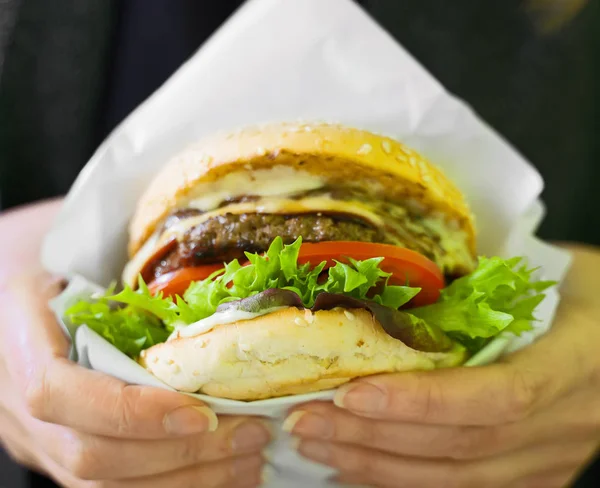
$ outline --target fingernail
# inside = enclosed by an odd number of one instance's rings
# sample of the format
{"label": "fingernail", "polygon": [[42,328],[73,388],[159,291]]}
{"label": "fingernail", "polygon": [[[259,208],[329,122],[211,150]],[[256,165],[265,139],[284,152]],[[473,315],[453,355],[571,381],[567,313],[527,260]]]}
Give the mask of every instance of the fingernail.
{"label": "fingernail", "polygon": [[289,415],[282,425],[282,429],[284,432],[293,433],[296,435],[326,439],[333,437],[334,431],[333,423],[324,417],[315,413],[303,411],[296,411]]}
{"label": "fingernail", "polygon": [[303,411],[295,411],[288,416],[284,421],[282,425],[282,429],[284,432],[291,433],[298,422],[302,417],[306,415],[307,412]]}
{"label": "fingernail", "polygon": [[262,449],[269,443],[271,436],[269,431],[265,424],[258,421],[248,421],[241,424],[234,432],[232,442],[232,448],[235,453],[241,453],[250,452]]}
{"label": "fingernail", "polygon": [[368,482],[359,478],[361,477],[354,474],[347,473],[349,474],[337,474],[332,476],[328,478],[328,481],[338,488],[348,488],[352,487],[357,488],[369,488]]}
{"label": "fingernail", "polygon": [[169,434],[176,435],[187,435],[205,432],[212,432],[216,430],[218,425],[218,420],[216,415],[209,407],[203,406],[186,406],[178,408],[166,415],[164,422],[165,429]]}
{"label": "fingernail", "polygon": [[300,443],[298,447],[298,452],[303,456],[314,461],[322,463],[327,463],[330,457],[330,453],[329,444],[318,441],[305,440]]}
{"label": "fingernail", "polygon": [[384,410],[387,405],[388,399],[385,391],[371,384],[361,383],[363,384],[350,384],[340,387],[336,392],[334,399],[334,404],[339,407],[359,412],[370,413]]}

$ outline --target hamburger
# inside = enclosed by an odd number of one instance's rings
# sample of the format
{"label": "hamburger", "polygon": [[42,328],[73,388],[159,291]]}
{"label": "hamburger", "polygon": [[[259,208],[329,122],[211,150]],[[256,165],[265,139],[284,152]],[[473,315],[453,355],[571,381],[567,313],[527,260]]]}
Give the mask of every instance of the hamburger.
{"label": "hamburger", "polygon": [[122,275],[122,291],[113,285],[105,294],[75,303],[67,312],[67,320],[76,325],[86,324],[165,383],[178,390],[237,400],[250,401],[329,389],[366,375],[459,366],[501,332],[519,333],[531,329],[535,310],[551,283],[537,280],[521,258],[477,257],[474,218],[462,193],[438,168],[410,148],[391,138],[339,125],[276,124],[209,137],[192,146],[167,163],[140,198],[130,224],[129,258]]}

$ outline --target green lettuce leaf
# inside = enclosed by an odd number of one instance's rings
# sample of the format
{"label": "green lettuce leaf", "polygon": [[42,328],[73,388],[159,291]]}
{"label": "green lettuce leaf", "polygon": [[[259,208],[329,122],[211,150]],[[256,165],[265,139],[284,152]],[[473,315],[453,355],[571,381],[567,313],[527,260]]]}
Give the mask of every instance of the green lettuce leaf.
{"label": "green lettuce leaf", "polygon": [[367,294],[376,286],[379,293],[370,298],[380,305],[397,309],[412,299],[421,289],[404,286],[390,286],[386,284],[390,275],[378,268],[383,258],[375,258],[362,261],[349,260],[348,264],[338,262],[325,273],[326,262],[313,266],[309,264],[298,265],[298,257],[302,240],[284,246],[282,239],[277,237],[264,255],[246,253],[249,263],[243,267],[237,259],[225,264],[223,269],[216,272],[204,280],[192,283],[182,297],[152,296],[141,277],[136,291],[127,286],[115,295],[112,288],[96,300],[78,302],[66,312],[67,319],[76,325],[86,324],[122,351],[135,358],[140,351],[160,342],[164,342],[176,326],[187,325],[210,316],[223,304],[252,297],[269,289],[291,290],[300,297],[301,306],[312,307],[319,293],[341,293],[357,299],[368,299]]}
{"label": "green lettuce leaf", "polygon": [[473,352],[477,351],[493,338],[505,330],[518,334],[532,329],[532,322],[535,321],[534,310],[545,297],[541,292],[556,283],[548,281],[537,281],[532,277],[536,269],[528,269],[523,263],[522,257],[505,260],[498,257],[486,258],[482,257],[476,270],[471,274],[456,280],[443,291],[437,303],[422,307],[411,309],[410,313],[440,328],[457,341],[465,345]]}
{"label": "green lettuce leaf", "polygon": [[116,308],[102,296],[96,301],[79,301],[69,308],[65,314],[67,320],[74,324],[79,325],[85,324],[124,353],[131,357],[137,357],[142,350],[167,340],[169,333],[159,318],[134,305]]}
{"label": "green lettuce leaf", "polygon": [[[358,261],[349,258],[347,263],[337,262],[327,270],[325,261],[317,265],[297,264],[302,239],[285,246],[281,238],[276,238],[265,254],[246,253],[248,264],[233,260],[204,280],[192,283],[181,297],[152,296],[141,278],[135,291],[128,287],[115,295],[113,287],[104,295],[93,300],[79,302],[66,311],[67,319],[77,325],[86,324],[122,351],[135,358],[140,351],[165,340],[176,327],[190,324],[210,316],[230,303],[255,297],[267,290],[284,290],[293,294],[293,306],[313,308],[319,297],[334,297],[339,302],[341,296],[369,303],[369,310],[390,325],[387,332],[392,335],[402,333],[407,340],[424,345],[423,337],[437,337],[428,347],[441,347],[440,335],[431,332],[439,330],[474,353],[502,331],[518,333],[531,329],[535,310],[544,297],[541,292],[555,283],[533,280],[534,271],[523,265],[521,259],[481,258],[477,269],[471,274],[455,281],[443,291],[438,302],[427,306],[402,311],[402,315],[394,314],[421,291],[417,287],[389,285],[390,274],[380,269],[381,257]],[[269,294],[247,301],[242,305],[256,307],[274,298],[292,294]],[[419,334],[418,340],[411,336],[413,327]]]}
{"label": "green lettuce leaf", "polygon": [[[390,274],[382,271],[379,266],[383,258],[373,258],[362,261],[349,259],[349,264],[338,262],[327,270],[326,277],[322,278],[326,264],[322,262],[315,266],[308,264],[298,265],[298,257],[302,241],[301,237],[292,244],[284,246],[281,237],[276,237],[265,255],[245,253],[250,264],[243,266],[236,260],[226,264],[224,271],[217,275],[192,284],[185,292],[183,298],[194,313],[197,320],[210,316],[215,312],[218,306],[229,301],[243,299],[272,288],[292,291],[300,296],[303,306],[311,308],[314,304],[317,296],[322,292],[346,295],[358,299],[371,298],[379,304],[397,309],[412,299],[421,289],[404,286],[392,286],[387,284]],[[379,293],[373,297],[369,297],[369,292],[377,286]]]}

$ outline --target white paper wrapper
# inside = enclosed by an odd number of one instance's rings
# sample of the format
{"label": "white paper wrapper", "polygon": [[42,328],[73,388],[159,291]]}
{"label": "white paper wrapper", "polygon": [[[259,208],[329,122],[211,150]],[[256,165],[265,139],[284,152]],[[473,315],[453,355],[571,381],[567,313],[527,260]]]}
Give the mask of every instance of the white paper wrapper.
{"label": "white paper wrapper", "polygon": [[[126,227],[138,197],[155,173],[175,153],[207,133],[274,121],[332,121],[391,135],[418,150],[442,168],[465,193],[477,218],[480,254],[526,255],[532,264],[542,266],[543,278],[561,280],[568,266],[570,256],[532,236],[544,213],[538,198],[543,184],[537,172],[464,104],[452,96],[357,6],[348,0],[251,0],[186,64],[115,131],[97,151],[75,183],[56,222],[43,247],[43,261],[48,270],[75,278],[67,290],[51,304],[60,320],[65,306],[77,297],[89,294],[119,276],[126,259]],[[166,387],[86,327],[74,331],[74,357],[83,364],[132,383]],[[332,472],[299,459],[289,447],[288,438],[280,436],[272,447],[271,466],[273,470],[268,486],[329,486],[324,480]],[[289,407],[311,399],[332,399],[332,391],[317,394],[246,403],[199,396],[219,413],[261,415],[280,421]],[[540,308],[537,330],[519,338],[499,337],[468,364],[486,364],[503,353],[526,345],[549,328],[560,296],[553,289]]]}

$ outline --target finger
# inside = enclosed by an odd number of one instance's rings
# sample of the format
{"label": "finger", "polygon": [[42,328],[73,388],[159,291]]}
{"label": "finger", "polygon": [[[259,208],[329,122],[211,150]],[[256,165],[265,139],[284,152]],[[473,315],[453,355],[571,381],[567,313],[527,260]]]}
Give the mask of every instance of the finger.
{"label": "finger", "polygon": [[442,461],[435,462],[403,457],[399,457],[359,447],[311,440],[302,440],[298,446],[298,452],[306,458],[315,462],[329,466],[341,472],[345,479],[357,479],[364,483],[385,487],[408,486],[418,486],[423,488],[443,486],[469,488],[465,485],[453,485],[448,483],[448,476],[452,469],[453,463]]}
{"label": "finger", "polygon": [[305,405],[290,414],[283,424],[283,429],[299,437],[326,440],[369,447],[394,454],[427,458],[478,459],[507,452],[535,444],[550,443],[556,439],[575,440],[598,439],[600,435],[600,402],[595,391],[582,390],[524,421],[503,425],[481,426],[451,426],[384,421],[377,419],[366,419],[334,406],[327,402],[315,402]]}
{"label": "finger", "polygon": [[517,481],[548,469],[549,464],[558,469],[573,469],[587,459],[594,446],[589,443],[569,443],[541,446],[483,460],[470,462],[460,462],[449,460],[432,460],[395,456],[354,446],[319,441],[305,440],[299,443],[298,450],[301,455],[316,462],[330,466],[346,474],[356,474],[379,486],[392,487],[405,485],[426,488],[436,488],[440,486],[451,488],[474,488],[484,486],[488,488],[511,486]]}
{"label": "finger", "polygon": [[572,472],[566,472],[563,470],[555,470],[550,472],[546,472],[527,477],[503,488],[565,488],[571,486],[573,480],[576,474]]}
{"label": "finger", "polygon": [[509,423],[527,418],[531,413],[554,402],[582,383],[591,382],[598,373],[600,359],[590,348],[591,339],[600,343],[600,331],[588,321],[574,319],[572,328],[558,325],[537,343],[507,358],[503,362],[484,367],[460,368],[367,377],[343,386],[336,392],[335,404],[363,416],[419,423],[431,423],[453,425],[487,425]]}
{"label": "finger", "polygon": [[46,277],[41,274],[39,284],[34,276],[11,285],[11,298],[20,303],[3,310],[5,323],[18,324],[13,333],[3,335],[2,339],[12,360],[6,362],[14,384],[19,386],[27,408],[32,416],[41,420],[71,427],[88,433],[118,437],[145,438],[163,438],[169,436],[186,435],[214,430],[217,424],[217,419],[213,412],[201,402],[188,396],[156,388],[127,385],[123,382],[98,372],[85,369],[67,360],[68,343],[47,306],[47,300],[55,291],[52,286],[44,288],[44,292],[41,296],[36,288]]}
{"label": "finger", "polygon": [[201,402],[189,396],[156,388],[130,385],[96,371],[88,370],[72,363],[65,359],[59,358],[50,362],[27,384],[23,393],[31,415],[43,421],[68,426],[76,430],[93,434],[124,438],[156,439],[172,436],[190,435],[215,430],[218,423],[216,415]]}
{"label": "finger", "polygon": [[283,425],[283,430],[301,438],[323,440],[366,447],[397,455],[428,458],[475,459],[507,451],[524,437],[519,430],[515,440],[501,430],[494,427],[464,427],[382,421],[374,419],[366,419],[325,403],[312,403],[290,414]]}
{"label": "finger", "polygon": [[47,454],[56,462],[76,477],[87,480],[104,479],[138,478],[176,470],[199,464],[218,461],[228,458],[260,452],[268,444],[270,437],[268,430],[259,419],[226,417],[221,422],[217,432],[160,440],[138,440],[120,439],[81,434],[64,427],[37,422],[35,430],[37,434],[37,443],[45,448]]}
{"label": "finger", "polygon": [[38,450],[36,444],[32,442],[24,428],[16,420],[13,415],[0,404],[0,449],[2,448],[14,459],[20,464],[32,468],[39,467],[37,451]]}
{"label": "finger", "polygon": [[177,471],[154,476],[127,480],[102,482],[101,488],[163,488],[167,486],[175,488],[184,487],[195,487],[200,486],[209,488],[216,487],[258,486],[261,481],[261,476],[264,460],[262,456],[256,455],[245,456],[201,465]]}
{"label": "finger", "polygon": [[364,488],[370,488],[374,486],[370,481],[360,474],[354,473],[345,473],[333,477],[332,479],[337,485],[341,487]]}
{"label": "finger", "polygon": [[61,486],[73,488],[189,488],[201,486],[207,488],[242,488],[260,486],[262,470],[265,461],[260,455],[248,455],[212,463],[202,464],[155,476],[121,480],[81,480],[48,457],[45,462],[47,472]]}
{"label": "finger", "polygon": [[452,425],[488,425],[504,423],[523,419],[531,412],[537,395],[543,387],[540,379],[534,379],[523,372],[504,365],[497,365],[492,367],[449,370],[376,376],[365,378],[341,387],[336,393],[334,402],[337,406],[366,417],[418,423],[426,423]]}

